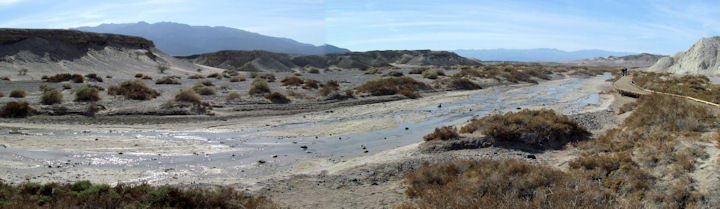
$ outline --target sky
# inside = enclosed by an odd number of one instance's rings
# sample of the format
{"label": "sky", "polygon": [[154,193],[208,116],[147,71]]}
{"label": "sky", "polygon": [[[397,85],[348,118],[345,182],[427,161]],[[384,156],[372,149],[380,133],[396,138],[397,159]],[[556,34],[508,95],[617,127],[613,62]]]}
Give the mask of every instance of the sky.
{"label": "sky", "polygon": [[278,37],[285,37],[317,45],[327,43],[357,51],[393,49],[432,49],[437,50],[506,48],[510,49],[555,48],[568,51],[591,49],[630,52],[644,52],[668,55],[686,50],[700,38],[720,35],[720,4],[714,1],[620,0],[504,0],[448,0],[444,1],[416,0],[270,0],[259,1],[239,0],[104,0],[0,0],[0,27],[25,28],[69,28],[83,26],[94,26],[104,23],[130,23],[144,21],[152,23],[166,21],[195,25],[226,26]]}

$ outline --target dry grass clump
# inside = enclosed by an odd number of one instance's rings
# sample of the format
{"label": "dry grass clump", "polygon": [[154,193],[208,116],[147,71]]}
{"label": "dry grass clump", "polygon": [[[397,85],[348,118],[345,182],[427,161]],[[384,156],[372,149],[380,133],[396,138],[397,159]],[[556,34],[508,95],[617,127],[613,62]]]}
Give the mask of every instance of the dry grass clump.
{"label": "dry grass clump", "polygon": [[387,73],[383,76],[398,77],[404,76],[404,74],[402,72],[398,71],[391,71]]}
{"label": "dry grass clump", "polygon": [[411,69],[408,73],[409,74],[422,74],[424,72],[429,70],[429,68],[427,67],[415,67]]}
{"label": "dry grass clump", "polygon": [[45,105],[50,105],[62,103],[63,99],[63,96],[61,91],[56,88],[52,87],[46,87],[42,89],[43,93],[40,98],[40,102]]}
{"label": "dry grass clump", "polygon": [[72,89],[72,84],[68,83],[63,83],[62,86],[63,89]]}
{"label": "dry grass clump", "polygon": [[144,75],[141,79],[146,80],[152,80],[153,78],[148,75]]}
{"label": "dry grass clump", "polygon": [[237,76],[230,78],[229,81],[232,82],[239,82],[246,81],[246,78],[242,76]]}
{"label": "dry grass clump", "polygon": [[250,95],[259,94],[263,94],[271,92],[268,84],[265,79],[259,78],[255,78],[251,85],[251,88],[249,89],[249,93]]}
{"label": "dry grass clump", "polygon": [[226,101],[231,101],[240,100],[241,98],[240,94],[236,92],[231,92],[233,93],[228,94],[226,98]]}
{"label": "dry grass clump", "polygon": [[202,75],[198,74],[196,74],[188,76],[188,79],[202,79],[206,78]]}
{"label": "dry grass clump", "polygon": [[317,89],[322,85],[319,81],[310,79],[304,81],[304,85],[301,87],[304,89]]}
{"label": "dry grass clump", "polygon": [[614,194],[606,191],[596,182],[583,179],[558,170],[517,160],[506,160],[502,161],[490,160],[464,161],[460,159],[434,164],[425,163],[413,172],[406,175],[404,182],[407,187],[405,193],[409,196],[418,198],[405,202],[397,208],[517,208],[620,208],[619,202],[615,200]]}
{"label": "dry grass clump", "polygon": [[281,80],[283,86],[301,86],[304,82],[304,80],[296,76],[292,75]]}
{"label": "dry grass clump", "polygon": [[322,86],[320,93],[322,96],[327,96],[334,92],[338,91],[339,89],[339,84],[337,81],[331,80],[329,81],[328,81],[324,84]]}
{"label": "dry grass clump", "polygon": [[141,73],[137,73],[133,76],[136,78],[142,78],[144,75]]}
{"label": "dry grass clump", "polygon": [[10,81],[10,78],[7,76],[0,76],[0,80]]}
{"label": "dry grass clump", "polygon": [[460,77],[448,77],[440,79],[439,79],[432,83],[433,88],[445,88],[459,90],[469,90],[482,89],[482,87],[474,82],[473,82],[466,78]]}
{"label": "dry grass clump", "polygon": [[10,185],[0,182],[0,189],[1,193],[0,206],[11,208],[279,208],[266,197],[253,197],[228,187],[221,187],[213,189],[201,189],[197,188],[185,189],[167,186],[151,186],[146,184],[136,185],[123,185],[111,186],[104,184],[98,184],[94,185],[87,181],[79,181],[72,184],[49,183],[44,185],[33,183],[25,183],[17,185]]}
{"label": "dry grass clump", "polygon": [[169,76],[167,76],[160,78],[155,81],[155,84],[168,84],[177,85],[181,84],[180,81],[173,77]]}
{"label": "dry grass clump", "polygon": [[92,73],[85,75],[86,79],[87,77],[89,81],[99,82],[103,82],[103,80],[101,76],[100,78],[97,74],[93,73]]}
{"label": "dry grass clump", "polygon": [[423,78],[432,79],[436,79],[440,76],[444,76],[445,74],[445,72],[441,70],[435,70],[433,71],[427,70],[422,72],[422,76]]}
{"label": "dry grass clump", "polygon": [[269,100],[273,103],[280,104],[286,104],[291,102],[291,100],[286,97],[286,96],[282,94],[277,92],[274,92],[270,94],[264,97]]}
{"label": "dry grass clump", "polygon": [[211,78],[222,79],[223,76],[219,73],[211,73],[213,74],[209,74],[207,77],[207,78]]}
{"label": "dry grass clump", "polygon": [[205,80],[205,81],[197,83],[191,88],[196,92],[201,95],[213,95],[216,93],[214,88],[210,87],[213,85],[209,80]]}
{"label": "dry grass clump", "polygon": [[117,85],[110,86],[108,92],[109,95],[119,95],[123,96],[127,99],[138,100],[148,100],[153,99],[161,95],[159,92],[146,86],[144,82],[140,80],[132,80],[130,81],[124,81]]}
{"label": "dry grass clump", "polygon": [[257,73],[253,72],[252,74],[251,72],[251,78],[257,78],[264,79],[268,82],[273,82],[277,79],[276,78],[274,73]]}
{"label": "dry grass clump", "polygon": [[416,91],[429,88],[426,84],[415,80],[409,77],[404,76],[401,77],[378,78],[371,80],[360,86],[355,88],[359,92],[368,93],[374,96],[389,95],[401,94],[406,96],[410,98],[415,98],[420,97]]}
{"label": "dry grass clump", "polygon": [[9,97],[16,98],[24,98],[26,96],[26,92],[22,89],[15,89],[10,92]]}
{"label": "dry grass clump", "polygon": [[33,110],[29,105],[27,102],[19,102],[11,101],[13,102],[9,102],[0,108],[0,117],[7,118],[20,118],[27,117]]}
{"label": "dry grass clump", "polygon": [[590,136],[589,132],[575,121],[563,115],[556,114],[553,110],[546,109],[540,110],[525,110],[498,115],[487,116],[478,120],[473,120],[468,124],[460,129],[460,133],[472,133],[478,130],[495,140],[496,142],[526,145],[538,149],[555,149],[560,148],[569,142],[580,140]]}
{"label": "dry grass clump", "polygon": [[4,93],[0,91],[0,98],[3,97],[4,97]]}
{"label": "dry grass clump", "polygon": [[201,99],[202,99],[200,95],[195,92],[195,90],[189,89],[184,89],[179,91],[178,91],[175,96],[174,100],[178,102],[201,103]]}
{"label": "dry grass clump", "polygon": [[312,74],[319,74],[320,73],[319,69],[315,68],[313,68],[308,71],[308,72]]}
{"label": "dry grass clump", "polygon": [[451,126],[445,126],[443,127],[437,128],[436,127],[434,132],[423,137],[424,140],[426,141],[441,140],[446,141],[444,140],[456,139],[460,136],[459,135],[456,128]]}
{"label": "dry grass clump", "polygon": [[100,97],[98,93],[99,91],[98,89],[90,86],[86,86],[80,88],[75,91],[75,101],[86,102],[90,102],[99,101]]}

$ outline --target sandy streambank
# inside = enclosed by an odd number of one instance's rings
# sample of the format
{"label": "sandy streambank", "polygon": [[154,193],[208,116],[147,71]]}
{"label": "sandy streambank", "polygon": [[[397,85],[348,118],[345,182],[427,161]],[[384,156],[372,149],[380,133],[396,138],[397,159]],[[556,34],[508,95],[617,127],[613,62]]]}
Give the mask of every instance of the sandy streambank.
{"label": "sandy streambank", "polygon": [[195,153],[203,153],[208,154],[238,150],[225,145],[208,144],[201,141],[194,142],[189,140],[183,141],[174,141],[143,137],[133,136],[48,136],[26,135],[5,135],[0,137],[0,143],[10,148],[17,148],[37,151],[58,150],[80,152],[99,152],[114,153],[162,155],[191,155]]}

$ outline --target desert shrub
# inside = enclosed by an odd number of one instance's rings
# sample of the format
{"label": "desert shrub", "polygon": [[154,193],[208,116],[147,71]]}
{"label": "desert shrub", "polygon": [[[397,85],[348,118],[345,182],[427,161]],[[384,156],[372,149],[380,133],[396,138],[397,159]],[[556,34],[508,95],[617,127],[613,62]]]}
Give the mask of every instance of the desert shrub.
{"label": "desert shrub", "polygon": [[255,78],[251,85],[251,87],[249,90],[249,94],[253,95],[256,94],[263,94],[271,92],[268,84],[264,79],[259,78]]}
{"label": "desert shrub", "polygon": [[147,80],[152,80],[153,78],[147,75],[145,75],[140,79]]}
{"label": "desert shrub", "polygon": [[203,86],[196,86],[192,88],[199,94],[202,95],[215,95],[215,89],[211,87],[202,85]]}
{"label": "desert shrub", "polygon": [[39,88],[40,91],[43,91],[49,87],[48,83],[44,83],[40,84],[38,88]]}
{"label": "desert shrub", "polygon": [[27,102],[18,102],[12,101],[14,102],[9,102],[0,108],[0,117],[7,118],[19,118],[26,117],[31,113],[33,109],[31,108]]}
{"label": "desert shrub", "polygon": [[229,94],[228,95],[226,98],[227,101],[231,101],[238,100],[241,98],[240,94],[236,92],[233,92]]}
{"label": "desert shrub", "polygon": [[18,98],[24,98],[26,96],[26,92],[24,90],[20,89],[15,89],[10,92],[9,97]]}
{"label": "desert shrub", "polygon": [[207,77],[207,78],[211,78],[222,79],[222,75],[218,73],[211,73],[213,74],[209,74]]}
{"label": "desert shrub", "polygon": [[712,102],[720,105],[720,85],[711,83],[708,77],[701,75],[692,75],[676,76],[665,73],[641,72],[637,72],[633,73],[633,82],[640,87],[656,91],[692,97]]}
{"label": "desert shrub", "polygon": [[300,78],[296,76],[292,75],[293,76],[289,76],[281,80],[283,86],[300,86],[304,83],[303,79]]}
{"label": "desert shrub", "polygon": [[214,86],[214,85],[211,80],[204,80],[200,82],[195,85],[200,84],[201,84],[205,86]]}
{"label": "desert shrub", "polygon": [[4,93],[0,91],[0,98],[3,97],[4,97]]}
{"label": "desert shrub", "polygon": [[188,76],[188,79],[202,79],[206,78],[202,75],[198,74],[196,74]]}
{"label": "desert shrub", "polygon": [[10,78],[7,76],[0,76],[0,80],[10,81]]}
{"label": "desert shrub", "polygon": [[63,83],[62,86],[63,89],[72,89],[72,84],[68,83]]}
{"label": "desert shrub", "polygon": [[144,75],[141,73],[137,73],[133,76],[136,78],[142,78]]}
{"label": "desert shrub", "polygon": [[201,103],[201,99],[202,99],[200,95],[195,92],[195,90],[189,89],[184,89],[179,91],[178,91],[175,96],[174,100],[178,102]]}
{"label": "desert shrub", "polygon": [[718,121],[717,117],[704,107],[697,104],[690,103],[681,98],[654,94],[640,97],[637,101],[637,107],[630,116],[626,118],[624,122],[626,126],[635,128],[655,126],[667,131],[702,131],[713,126],[714,123]]}
{"label": "desert shrub", "polygon": [[124,81],[119,84],[108,89],[108,94],[111,95],[122,96],[127,99],[138,100],[149,100],[160,96],[159,92],[146,86],[144,82],[140,80],[131,80],[129,81]]}
{"label": "desert shrub", "polygon": [[71,74],[65,73],[63,74],[57,74],[47,78],[46,82],[56,83],[61,82],[68,81],[72,81],[75,83],[80,83],[84,82],[84,79],[82,75],[78,74]]}
{"label": "desert shrub", "polygon": [[329,81],[328,81],[323,85],[322,86],[320,93],[322,96],[327,96],[333,92],[338,91],[339,89],[339,85],[337,81],[331,80]]}
{"label": "desert shrub", "polygon": [[75,83],[83,83],[84,81],[84,77],[82,75],[78,74],[73,74],[72,77],[72,82]]}
{"label": "desert shrub", "polygon": [[102,87],[97,85],[88,84],[84,86],[89,87],[95,88],[100,91],[105,91],[105,88]]}
{"label": "desert shrub", "polygon": [[105,78],[106,78],[110,79],[114,77],[111,75],[106,75]]}
{"label": "desert shrub", "polygon": [[0,182],[0,188],[3,207],[12,208],[280,208],[265,197],[255,197],[228,187],[219,187],[210,189],[192,188],[182,188],[167,186],[152,186],[147,184],[133,185],[122,185],[111,186],[104,184],[92,184],[86,180],[70,184],[49,183],[45,184],[27,183],[11,185]]}
{"label": "desert shrub", "polygon": [[456,89],[471,90],[477,89],[481,89],[482,87],[475,83],[465,78],[452,78],[450,83],[449,87]]}
{"label": "desert shrub", "polygon": [[246,78],[242,76],[237,76],[230,78],[229,81],[232,82],[241,82],[246,80]]}
{"label": "desert shrub", "polygon": [[558,115],[553,110],[545,109],[540,110],[525,110],[498,115],[487,116],[481,119],[472,121],[460,130],[463,133],[471,133],[479,129],[484,134],[501,143],[507,143],[527,145],[537,149],[553,149],[560,148],[566,143],[583,139],[589,136],[589,132],[575,121],[563,115]]}
{"label": "desert shrub", "polygon": [[93,87],[86,86],[80,88],[75,91],[75,101],[88,102],[92,102],[100,100],[99,93],[98,95],[99,90]]}
{"label": "desert shrub", "polygon": [[321,84],[320,82],[316,80],[309,79],[304,81],[303,89],[318,89]]}
{"label": "desert shrub", "polygon": [[463,69],[459,72],[451,76],[454,76],[452,77],[465,78],[478,78],[483,77],[483,74],[479,71],[478,70],[469,68],[470,69]]}
{"label": "desert shrub", "polygon": [[405,194],[417,198],[408,200],[397,208],[497,208],[621,208],[613,193],[606,191],[596,182],[583,179],[558,170],[517,160],[509,160],[499,161],[486,159],[474,161],[455,160],[432,164],[426,162],[414,171],[406,175],[404,183],[407,187]]}
{"label": "desert shrub", "polygon": [[276,92],[274,92],[266,96],[266,99],[270,100],[273,103],[279,104],[283,104],[290,103],[290,99],[289,99],[284,95],[280,93]]}
{"label": "desert shrub", "polygon": [[404,76],[403,75],[403,73],[398,71],[390,71],[392,72],[387,72],[389,73],[385,74],[385,76],[398,77]]}
{"label": "desert shrub", "polygon": [[313,68],[311,69],[307,72],[314,74],[319,74],[320,72],[317,68]]}
{"label": "desert shrub", "polygon": [[174,78],[169,76],[166,76],[156,80],[155,83],[156,84],[181,84],[180,81]]}
{"label": "desert shrub", "polygon": [[417,90],[427,89],[428,87],[423,83],[415,80],[409,77],[405,76],[401,77],[378,78],[371,80],[360,86],[355,89],[360,92],[369,93],[374,96],[387,95],[401,94],[413,98],[410,96],[416,97],[417,93]]}
{"label": "desert shrub", "polygon": [[411,69],[408,73],[409,74],[422,74],[424,72],[429,70],[429,68],[425,67],[415,67]]}
{"label": "desert shrub", "polygon": [[89,81],[102,82],[103,82],[103,80],[101,76],[100,78],[97,74],[93,73],[92,73],[85,75],[86,79],[87,77]]}
{"label": "desert shrub", "polygon": [[459,137],[459,135],[456,128],[451,126],[445,126],[443,127],[437,128],[436,127],[434,132],[427,135],[422,138],[426,141],[441,140],[445,141],[443,140],[455,139]]}
{"label": "desert shrub", "polygon": [[49,76],[47,75],[42,75],[41,78],[41,80],[45,80],[49,79]]}
{"label": "desert shrub", "polygon": [[50,105],[62,103],[63,99],[63,96],[61,91],[56,88],[52,87],[48,87],[43,90],[43,93],[40,99],[42,104],[46,105]]}
{"label": "desert shrub", "polygon": [[259,78],[264,79],[268,82],[273,82],[277,79],[276,78],[274,73],[251,73],[251,78]]}
{"label": "desert shrub", "polygon": [[505,74],[503,74],[503,77],[507,79],[506,80],[510,82],[517,83],[521,81],[529,83],[539,83],[531,78],[530,76],[524,73],[520,72],[516,70],[508,70],[510,71]]}
{"label": "desert shrub", "polygon": [[171,68],[166,64],[161,64],[157,66],[158,71],[162,74],[163,74],[169,69]]}

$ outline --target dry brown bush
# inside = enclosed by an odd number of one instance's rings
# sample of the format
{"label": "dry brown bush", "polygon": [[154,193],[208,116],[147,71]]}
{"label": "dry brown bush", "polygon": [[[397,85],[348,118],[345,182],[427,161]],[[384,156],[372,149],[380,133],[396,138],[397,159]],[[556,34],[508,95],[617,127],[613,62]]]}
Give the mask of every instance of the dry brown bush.
{"label": "dry brown bush", "polygon": [[148,87],[146,85],[143,81],[139,80],[132,80],[130,81],[124,81],[117,85],[109,87],[108,92],[109,95],[119,95],[123,96],[127,99],[138,100],[149,100],[161,95],[159,92]]}
{"label": "dry brown bush", "polygon": [[172,84],[177,85],[181,84],[180,81],[174,78],[169,76],[166,76],[156,80],[155,83],[156,84]]}
{"label": "dry brown bush", "polygon": [[580,178],[561,171],[516,160],[506,160],[502,161],[488,160],[468,161],[454,160],[435,164],[426,163],[406,176],[404,182],[407,187],[405,193],[409,196],[419,198],[405,202],[397,208],[563,208],[615,208],[620,207],[613,194],[604,190],[598,183]]}
{"label": "dry brown bush", "polygon": [[685,99],[654,94],[640,97],[637,101],[638,106],[629,117],[625,119],[625,125],[634,128],[652,126],[657,126],[668,131],[702,131],[714,125],[719,119],[704,106],[687,102]]}
{"label": "dry brown bush", "polygon": [[257,94],[261,94],[270,93],[270,91],[269,84],[264,79],[260,78],[255,78],[251,85],[251,87],[249,90],[249,94],[252,95]]}
{"label": "dry brown bush", "polygon": [[300,78],[296,76],[292,75],[281,80],[283,86],[300,86],[304,83],[303,79]]}
{"label": "dry brown bush", "polygon": [[246,81],[246,78],[242,76],[237,76],[230,78],[229,81],[232,82],[239,82]]}
{"label": "dry brown bush", "polygon": [[9,102],[0,108],[0,117],[7,118],[18,118],[27,117],[33,110],[29,105],[27,102],[19,102],[11,101],[13,102]]}
{"label": "dry brown bush", "polygon": [[456,128],[451,126],[445,126],[443,127],[437,128],[436,127],[434,132],[423,137],[424,140],[426,141],[441,140],[445,141],[446,140],[455,139],[459,137],[459,135]]}
{"label": "dry brown bush", "polygon": [[178,91],[175,96],[174,100],[178,102],[179,102],[200,103],[202,98],[201,97],[201,96],[191,89],[185,89]]}
{"label": "dry brown bush", "polygon": [[188,76],[188,79],[202,79],[206,78],[202,75],[198,74],[196,74]]}
{"label": "dry brown bush", "polygon": [[286,104],[292,102],[286,96],[282,94],[277,92],[274,92],[270,94],[265,97],[273,103],[280,104]]}

